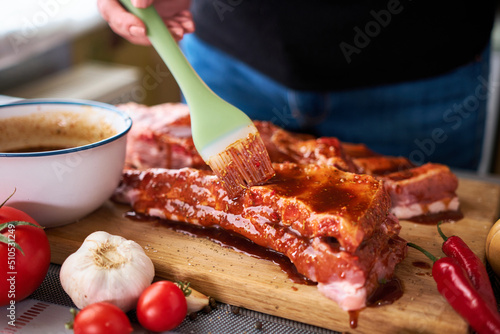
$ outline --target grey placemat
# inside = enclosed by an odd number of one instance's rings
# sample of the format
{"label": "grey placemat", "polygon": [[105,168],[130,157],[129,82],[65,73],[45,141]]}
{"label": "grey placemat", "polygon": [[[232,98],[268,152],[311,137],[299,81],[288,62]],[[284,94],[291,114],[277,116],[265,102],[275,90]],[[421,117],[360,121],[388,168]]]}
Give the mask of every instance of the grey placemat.
{"label": "grey placemat", "polygon": [[[336,334],[336,332],[302,323],[297,322],[241,308],[237,308],[228,304],[217,303],[216,307],[207,313],[202,311],[198,312],[195,320],[187,317],[179,327],[175,329],[175,333],[184,334],[203,334],[201,333],[222,334],[244,333],[251,334],[273,333],[306,334]],[[71,299],[62,288],[59,278],[60,265],[51,264],[45,280],[42,284],[30,297],[32,299],[65,306],[70,307],[75,307]],[[134,312],[127,313],[132,320],[135,321],[135,316]]]}

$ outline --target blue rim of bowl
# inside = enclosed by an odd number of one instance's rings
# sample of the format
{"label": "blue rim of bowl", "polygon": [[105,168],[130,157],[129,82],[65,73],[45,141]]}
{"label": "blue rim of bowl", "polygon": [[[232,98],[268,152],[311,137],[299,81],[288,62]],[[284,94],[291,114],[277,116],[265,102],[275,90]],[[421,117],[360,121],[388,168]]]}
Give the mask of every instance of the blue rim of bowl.
{"label": "blue rim of bowl", "polygon": [[119,115],[124,120],[126,128],[118,133],[110,137],[100,141],[86,145],[70,148],[52,151],[34,152],[12,153],[8,153],[0,152],[0,157],[30,157],[47,156],[64,154],[86,150],[104,145],[126,135],[130,131],[132,124],[132,120],[129,115],[109,104],[94,101],[77,99],[27,99],[6,103],[8,104],[0,104],[0,109],[7,107],[13,107],[21,105],[44,104],[62,104],[94,107],[109,110]]}

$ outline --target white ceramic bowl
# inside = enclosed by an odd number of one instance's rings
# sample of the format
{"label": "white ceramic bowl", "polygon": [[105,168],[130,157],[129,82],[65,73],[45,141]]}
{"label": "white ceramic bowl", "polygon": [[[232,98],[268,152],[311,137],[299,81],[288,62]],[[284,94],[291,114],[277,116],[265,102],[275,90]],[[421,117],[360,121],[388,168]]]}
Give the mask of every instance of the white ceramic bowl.
{"label": "white ceramic bowl", "polygon": [[[0,106],[0,203],[15,191],[7,205],[23,210],[45,227],[53,227],[75,222],[99,208],[112,194],[119,182],[124,164],[126,145],[126,135],[132,124],[130,117],[113,106],[97,102],[77,100],[60,100],[39,99],[35,100],[24,100]],[[47,152],[39,147],[52,147]],[[25,152],[26,148],[36,150],[32,152]]]}

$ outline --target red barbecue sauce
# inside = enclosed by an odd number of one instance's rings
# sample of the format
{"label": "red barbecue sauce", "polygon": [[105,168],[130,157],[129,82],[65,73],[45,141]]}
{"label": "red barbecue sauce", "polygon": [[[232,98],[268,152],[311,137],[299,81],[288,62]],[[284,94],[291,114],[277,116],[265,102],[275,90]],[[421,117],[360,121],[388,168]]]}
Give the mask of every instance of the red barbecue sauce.
{"label": "red barbecue sauce", "polygon": [[[402,296],[404,292],[404,288],[401,280],[395,277],[390,280],[386,282],[381,283],[375,291],[371,294],[367,300],[367,307],[378,307],[391,304],[398,300]],[[351,328],[354,329],[357,327],[359,314],[363,310],[357,310],[353,311],[349,311],[349,323]]]}
{"label": "red barbecue sauce", "polygon": [[446,222],[455,222],[460,220],[464,217],[462,211],[446,211],[438,213],[430,214],[426,214],[407,219],[406,220],[416,223],[420,224],[431,225],[437,225],[437,223],[441,221]]}

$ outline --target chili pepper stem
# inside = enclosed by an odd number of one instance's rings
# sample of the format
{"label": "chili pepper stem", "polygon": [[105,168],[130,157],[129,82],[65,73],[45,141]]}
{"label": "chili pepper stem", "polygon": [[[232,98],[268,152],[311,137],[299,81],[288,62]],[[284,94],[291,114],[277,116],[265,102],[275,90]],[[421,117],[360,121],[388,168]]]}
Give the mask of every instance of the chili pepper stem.
{"label": "chili pepper stem", "polygon": [[416,249],[420,251],[430,259],[433,263],[437,261],[438,259],[432,254],[423,248],[413,243],[407,243],[408,246]]}
{"label": "chili pepper stem", "polygon": [[440,226],[442,223],[442,221],[439,221],[437,225],[437,228],[438,232],[445,242],[449,239],[448,238],[442,231],[440,227]]}

